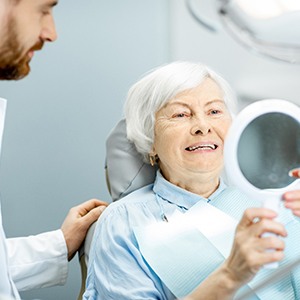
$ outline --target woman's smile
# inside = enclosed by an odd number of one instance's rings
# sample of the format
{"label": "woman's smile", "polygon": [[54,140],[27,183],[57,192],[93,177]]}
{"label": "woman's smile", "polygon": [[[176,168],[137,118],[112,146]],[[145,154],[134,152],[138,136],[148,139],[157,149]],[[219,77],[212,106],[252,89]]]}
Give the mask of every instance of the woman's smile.
{"label": "woman's smile", "polygon": [[216,143],[212,142],[201,142],[199,143],[193,144],[185,148],[186,151],[195,153],[198,152],[211,152],[215,151],[218,147],[218,145]]}

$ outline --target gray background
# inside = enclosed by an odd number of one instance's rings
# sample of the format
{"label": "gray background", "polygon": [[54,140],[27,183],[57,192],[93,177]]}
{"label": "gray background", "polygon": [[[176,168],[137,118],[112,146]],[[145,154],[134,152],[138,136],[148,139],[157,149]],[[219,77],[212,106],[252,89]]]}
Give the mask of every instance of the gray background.
{"label": "gray background", "polygon": [[[222,74],[229,81],[239,94],[241,107],[252,101],[267,97],[282,98],[299,103],[300,86],[299,81],[300,69],[299,65],[290,65],[254,55],[236,43],[227,33],[220,29],[218,34],[211,34],[201,27],[190,17],[182,0],[111,0],[107,1],[93,0],[85,1],[77,0],[69,1],[61,0],[55,11],[56,24],[59,37],[55,43],[47,45],[44,50],[36,54],[31,64],[32,70],[30,76],[20,82],[0,82],[0,96],[8,99],[8,106],[1,159],[0,184],[3,219],[7,237],[34,234],[59,228],[69,209],[73,206],[94,197],[110,201],[104,177],[105,139],[111,129],[122,116],[122,106],[128,89],[144,72],[163,63],[174,60],[192,60],[206,63]],[[70,264],[69,276],[66,286],[21,293],[24,299],[76,299],[80,286],[80,270],[76,256]],[[198,13],[205,13],[211,20],[218,20],[213,12],[213,1],[194,0],[202,6]]]}
{"label": "gray background", "polygon": [[[94,197],[110,201],[104,178],[105,139],[111,129],[121,117],[123,101],[129,88],[143,73],[167,60],[168,51],[167,36],[166,1],[158,0],[114,0],[104,1],[94,0],[84,1],[61,1],[54,11],[59,39],[55,43],[46,45],[43,51],[36,53],[31,64],[32,72],[26,79],[18,82],[0,82],[0,96],[8,99],[8,104],[1,160],[0,179],[1,198],[4,227],[8,237],[32,234],[59,228],[69,209],[73,206]],[[23,299],[76,299],[81,283],[80,272],[77,256],[70,264],[69,276],[66,286],[22,293]]]}

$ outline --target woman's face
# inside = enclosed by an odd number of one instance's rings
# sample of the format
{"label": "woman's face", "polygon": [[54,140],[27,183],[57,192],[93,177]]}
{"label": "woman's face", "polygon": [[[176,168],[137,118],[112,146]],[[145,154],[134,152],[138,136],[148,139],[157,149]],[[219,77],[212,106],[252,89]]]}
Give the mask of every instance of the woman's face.
{"label": "woman's face", "polygon": [[225,136],[231,123],[231,116],[223,100],[223,93],[217,84],[212,79],[207,78],[198,87],[180,93],[172,99],[161,109],[156,113],[155,132],[155,139],[153,147],[153,153],[158,155],[160,168],[165,178],[174,184],[186,180],[195,179],[199,175],[214,178],[218,177],[223,166],[223,149]]}

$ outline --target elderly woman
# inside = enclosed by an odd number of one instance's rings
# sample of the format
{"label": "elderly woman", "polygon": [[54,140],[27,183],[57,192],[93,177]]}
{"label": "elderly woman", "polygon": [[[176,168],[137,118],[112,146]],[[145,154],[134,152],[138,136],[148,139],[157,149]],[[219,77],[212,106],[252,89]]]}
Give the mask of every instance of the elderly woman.
{"label": "elderly woman", "polygon": [[[155,182],[134,192],[109,206],[102,215],[96,227],[91,251],[87,285],[84,299],[190,299],[231,299],[243,292],[255,288],[258,282],[274,271],[261,267],[266,264],[279,261],[282,266],[300,255],[300,226],[289,209],[282,208],[279,221],[275,220],[276,213],[260,207],[260,203],[253,199],[249,199],[235,188],[227,187],[221,178],[224,140],[232,119],[235,101],[229,86],[221,77],[204,65],[185,62],[175,62],[154,70],[139,81],[130,89],[125,107],[128,137],[135,145],[137,149],[150,164],[159,166]],[[252,299],[278,300],[287,299],[300,299],[300,270],[296,269],[274,285],[255,292]],[[294,206],[293,199],[299,200],[298,195],[290,192],[288,206]],[[263,233],[272,233],[276,235],[267,236]]]}

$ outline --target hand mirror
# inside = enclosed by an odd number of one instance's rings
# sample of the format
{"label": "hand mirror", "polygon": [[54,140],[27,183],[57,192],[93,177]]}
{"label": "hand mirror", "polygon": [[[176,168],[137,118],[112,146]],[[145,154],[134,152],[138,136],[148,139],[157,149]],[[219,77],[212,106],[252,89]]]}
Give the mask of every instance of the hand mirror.
{"label": "hand mirror", "polygon": [[224,151],[225,169],[229,182],[237,187],[250,197],[261,200],[263,206],[278,212],[280,201],[284,192],[289,190],[300,189],[300,180],[289,176],[289,170],[300,167],[300,108],[288,101],[275,99],[268,99],[255,102],[251,104],[242,110],[233,121],[225,141]]}

